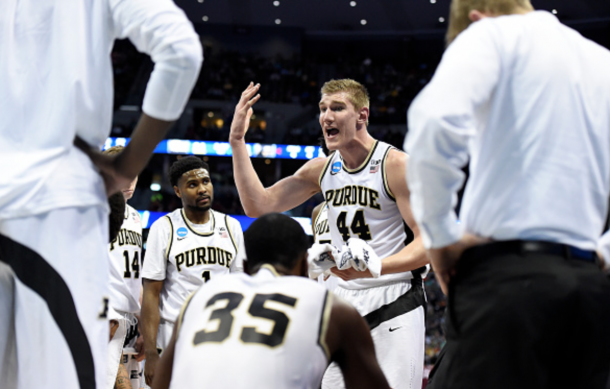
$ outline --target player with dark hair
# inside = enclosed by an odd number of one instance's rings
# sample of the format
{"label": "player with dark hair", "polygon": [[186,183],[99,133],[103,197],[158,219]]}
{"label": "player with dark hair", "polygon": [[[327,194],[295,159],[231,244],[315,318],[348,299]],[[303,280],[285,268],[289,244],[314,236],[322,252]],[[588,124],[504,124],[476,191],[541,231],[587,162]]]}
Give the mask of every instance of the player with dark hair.
{"label": "player with dark hair", "polygon": [[169,172],[169,176],[170,182],[172,186],[177,186],[179,180],[183,175],[183,174],[192,170],[204,169],[209,173],[209,165],[205,162],[199,158],[195,157],[185,157],[178,160],[171,165]]}
{"label": "player with dark hair", "polygon": [[253,222],[244,235],[247,256],[246,269],[251,276],[244,274],[230,275],[219,281],[214,280],[200,288],[184,305],[170,342],[160,362],[152,389],[180,388],[184,389],[201,387],[202,383],[212,388],[265,388],[269,389],[300,388],[308,389],[319,388],[322,376],[330,360],[337,361],[344,374],[347,388],[366,388],[385,389],[389,386],[376,360],[373,343],[366,323],[355,309],[320,285],[305,278],[307,274],[307,252],[309,241],[300,224],[284,214],[273,213],[265,215]]}
{"label": "player with dark hair", "polygon": [[211,209],[214,193],[208,165],[199,158],[191,156],[179,159],[170,168],[169,177],[175,192],[182,202],[182,207],[155,221],[151,227],[147,242],[146,260],[143,267],[142,275],[144,287],[142,307],[142,329],[144,337],[146,358],[144,373],[146,378],[146,383],[150,385],[155,373],[155,366],[159,356],[168,343],[181,306],[189,295],[205,282],[232,271],[243,270],[243,234],[240,223],[233,218]]}
{"label": "player with dark hair", "polygon": [[[357,246],[365,248],[369,264],[381,259],[381,274],[372,274],[370,265],[365,271],[330,269],[340,280],[333,292],[355,306],[370,326],[380,364],[392,388],[401,389],[421,385],[424,361],[424,313],[425,297],[422,278],[427,270],[428,260],[412,215],[406,178],[407,155],[388,144],[376,140],[368,133],[369,97],[366,88],[352,79],[330,80],[321,87],[320,113],[319,120],[326,145],[333,152],[327,158],[316,158],[306,162],[294,175],[284,178],[268,188],[263,186],[252,164],[244,138],[249,125],[253,105],[261,98],[257,93],[261,85],[250,84],[237,104],[229,138],[232,147],[234,177],[246,215],[254,217],[271,212],[282,212],[292,209],[321,191],[328,205],[327,214],[332,244],[339,248],[347,246],[345,254]],[[343,379],[337,365],[332,365],[323,380],[323,388],[337,389],[342,387]]]}
{"label": "player with dark hair", "polygon": [[[110,209],[109,220],[109,242],[114,241],[118,236],[124,221],[126,206],[125,200],[123,192],[119,192],[109,197],[108,201]],[[117,389],[133,389],[130,380],[130,375],[125,365],[121,364],[113,364],[114,367],[108,369],[109,374],[107,384],[110,388],[114,387]],[[123,336],[118,340],[115,339],[121,326],[119,321],[123,320],[123,316],[113,309],[110,303],[109,308],[108,316],[110,324],[110,343],[112,348],[113,343],[116,343],[116,347],[119,351],[119,356],[121,356],[122,342]],[[139,389],[138,385],[136,388]]]}
{"label": "player with dark hair", "polygon": [[[109,382],[112,382],[111,378],[115,376],[120,363],[124,364],[134,388],[140,388],[141,361],[144,357],[143,339],[139,332],[140,300],[142,289],[140,274],[142,262],[142,227],[139,212],[126,203],[133,195],[138,180],[137,176],[130,184],[121,190],[124,209],[121,219],[122,224],[119,233],[111,241],[109,247],[110,269],[110,305],[114,310],[119,318],[119,328],[115,333],[108,352],[108,372]],[[124,150],[124,146],[115,146],[103,151],[105,155],[117,155]]]}
{"label": "player with dark hair", "polygon": [[110,208],[109,221],[109,241],[111,242],[116,239],[118,235],[124,220],[124,216],[126,205],[123,193],[118,192],[108,198],[108,203]]}
{"label": "player with dark hair", "polygon": [[[170,0],[89,0],[3,0],[0,13],[0,100],[2,107],[0,126],[0,164],[2,171],[0,182],[0,375],[3,389],[55,388],[74,389],[102,389],[107,383],[108,313],[108,196],[122,190],[143,170],[156,147],[182,113],[199,73],[202,61],[202,50],[199,37],[183,11]],[[110,134],[113,108],[113,73],[110,55],[115,40],[128,38],[141,53],[149,54],[155,64],[144,94],[141,116],[124,151],[116,156],[104,155],[99,151]]]}

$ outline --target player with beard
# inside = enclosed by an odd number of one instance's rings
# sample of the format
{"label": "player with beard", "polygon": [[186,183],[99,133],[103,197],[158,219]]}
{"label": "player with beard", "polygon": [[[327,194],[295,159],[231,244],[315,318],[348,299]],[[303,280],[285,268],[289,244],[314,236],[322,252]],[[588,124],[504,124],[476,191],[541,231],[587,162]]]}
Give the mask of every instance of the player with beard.
{"label": "player with beard", "polygon": [[206,281],[236,270],[243,270],[243,234],[240,223],[235,219],[211,209],[213,201],[213,188],[208,165],[197,157],[185,157],[174,163],[170,169],[170,180],[176,194],[182,200],[182,207],[157,220],[151,227],[147,242],[147,249],[142,274],[144,288],[142,308],[142,328],[146,353],[146,359],[144,371],[147,385],[151,385],[159,356],[169,341],[173,331],[174,323],[186,298]]}

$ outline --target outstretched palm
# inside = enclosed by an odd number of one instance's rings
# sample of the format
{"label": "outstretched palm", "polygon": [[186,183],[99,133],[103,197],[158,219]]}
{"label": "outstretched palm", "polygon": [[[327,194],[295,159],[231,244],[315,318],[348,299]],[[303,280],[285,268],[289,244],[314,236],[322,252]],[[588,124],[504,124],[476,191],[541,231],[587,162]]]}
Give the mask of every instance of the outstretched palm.
{"label": "outstretched palm", "polygon": [[255,85],[251,82],[246,90],[242,94],[238,104],[236,105],[234,117],[231,125],[230,136],[230,140],[243,140],[248,129],[250,119],[253,113],[252,107],[260,98],[260,94],[256,94],[260,88],[260,84]]}

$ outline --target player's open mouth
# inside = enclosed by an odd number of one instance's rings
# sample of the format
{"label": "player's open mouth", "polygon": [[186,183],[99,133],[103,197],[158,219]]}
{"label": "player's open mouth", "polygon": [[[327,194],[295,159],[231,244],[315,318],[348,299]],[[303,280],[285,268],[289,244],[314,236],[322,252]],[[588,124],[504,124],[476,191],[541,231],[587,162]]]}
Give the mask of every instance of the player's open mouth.
{"label": "player's open mouth", "polygon": [[331,138],[332,137],[336,136],[339,132],[339,130],[335,128],[327,128],[326,131],[327,137]]}
{"label": "player's open mouth", "polygon": [[204,202],[209,202],[210,200],[210,198],[208,197],[201,197],[197,199],[198,204],[199,203]]}

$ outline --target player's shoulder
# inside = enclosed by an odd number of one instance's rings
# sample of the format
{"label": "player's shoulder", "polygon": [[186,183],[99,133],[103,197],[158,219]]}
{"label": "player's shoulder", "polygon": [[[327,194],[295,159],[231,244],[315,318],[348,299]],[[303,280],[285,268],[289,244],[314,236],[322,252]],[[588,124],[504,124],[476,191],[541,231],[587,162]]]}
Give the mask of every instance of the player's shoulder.
{"label": "player's shoulder", "polygon": [[409,159],[409,157],[407,153],[393,146],[390,146],[386,155],[385,161],[386,169],[388,169],[388,174],[390,174],[394,169],[399,168],[403,171],[407,164]]}
{"label": "player's shoulder", "polygon": [[134,218],[134,220],[140,221],[141,219],[139,212],[133,207],[128,204],[126,204],[126,206],[128,217],[130,217]]}
{"label": "player's shoulder", "polygon": [[213,212],[214,216],[217,221],[222,221],[226,223],[227,227],[235,229],[235,228],[239,228],[241,231],[241,225],[239,221],[234,217],[230,215],[218,211],[212,210],[209,211]]}
{"label": "player's shoulder", "polygon": [[327,164],[332,158],[332,156],[327,157],[317,157],[310,160],[305,163],[299,170],[303,172],[303,173],[307,173],[316,178],[320,175]]}
{"label": "player's shoulder", "polygon": [[181,208],[180,208],[168,213],[154,221],[151,226],[151,229],[155,228],[156,229],[169,229],[173,228],[176,223],[181,217]]}
{"label": "player's shoulder", "polygon": [[298,293],[300,291],[303,295],[312,296],[319,295],[323,295],[327,293],[328,289],[321,284],[316,280],[313,280],[307,277],[288,275],[284,275],[276,278],[279,284],[288,286],[288,290]]}

